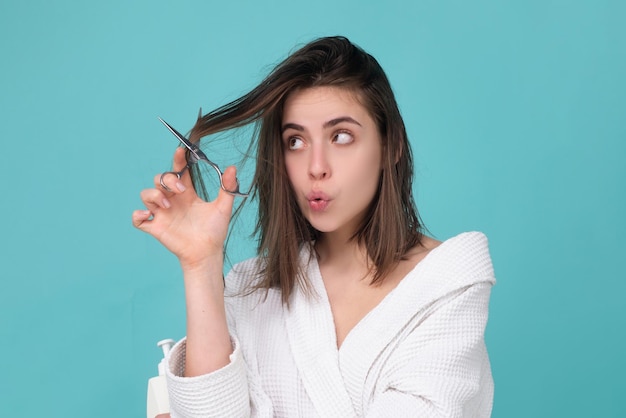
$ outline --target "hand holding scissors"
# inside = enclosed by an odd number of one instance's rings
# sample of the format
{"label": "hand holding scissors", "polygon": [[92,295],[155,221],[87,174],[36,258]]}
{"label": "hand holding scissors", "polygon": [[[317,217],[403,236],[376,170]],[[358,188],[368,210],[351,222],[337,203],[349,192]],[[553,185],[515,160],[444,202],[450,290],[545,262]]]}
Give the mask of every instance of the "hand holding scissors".
{"label": "hand holding scissors", "polygon": [[[198,148],[167,124],[163,122],[185,146],[176,148],[172,171],[158,174],[154,178],[154,188],[146,189],[141,192],[141,198],[147,209],[133,212],[133,225],[139,229],[152,235],[160,241],[164,246],[178,257],[184,269],[204,264],[217,256],[221,257],[232,212],[234,196],[247,196],[239,191],[235,167],[229,167],[224,173],[201,152]],[[199,162],[207,163],[217,172],[220,179],[221,189],[216,199],[209,202],[203,200],[196,194],[190,176],[182,176],[191,166]],[[219,277],[221,283],[221,273]]]}

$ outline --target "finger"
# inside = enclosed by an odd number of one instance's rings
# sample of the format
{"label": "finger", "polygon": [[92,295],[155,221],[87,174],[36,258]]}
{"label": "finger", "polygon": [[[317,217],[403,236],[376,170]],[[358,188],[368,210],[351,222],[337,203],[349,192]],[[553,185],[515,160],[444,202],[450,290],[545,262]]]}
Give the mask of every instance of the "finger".
{"label": "finger", "polygon": [[[187,165],[186,150],[180,147],[175,150],[173,161],[173,167],[175,171],[179,172],[183,170]],[[188,169],[181,175],[180,182],[184,187],[185,189],[193,188],[190,174],[187,172],[191,171]]]}
{"label": "finger", "polygon": [[142,201],[148,210],[154,214],[155,214],[161,209],[167,209],[171,207],[171,203],[161,190],[155,189],[145,189],[140,193],[140,197]]}
{"label": "finger", "polygon": [[135,210],[132,215],[132,223],[134,227],[142,230],[146,230],[147,222],[153,214],[148,210]]}
{"label": "finger", "polygon": [[154,178],[155,187],[163,190],[168,195],[179,194],[190,188],[193,188],[191,176],[187,174],[189,170],[187,165],[186,152],[184,148],[177,148],[174,154],[173,162],[171,171],[167,171],[163,173],[157,174]]}
{"label": "finger", "polygon": [[155,175],[153,180],[155,187],[163,192],[165,196],[170,196],[184,192],[187,188],[179,178],[176,172],[166,172]]}
{"label": "finger", "polygon": [[173,158],[173,170],[176,171],[180,171],[187,165],[186,152],[185,148],[179,147],[175,150]]}

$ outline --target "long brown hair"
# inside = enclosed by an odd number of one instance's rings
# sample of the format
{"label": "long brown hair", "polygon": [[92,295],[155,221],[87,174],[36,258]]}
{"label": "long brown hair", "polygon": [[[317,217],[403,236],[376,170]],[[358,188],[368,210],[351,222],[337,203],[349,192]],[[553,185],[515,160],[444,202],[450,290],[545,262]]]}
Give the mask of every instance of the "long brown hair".
{"label": "long brown hair", "polygon": [[316,239],[318,234],[301,213],[286,173],[281,136],[281,126],[284,103],[288,95],[297,90],[321,86],[334,86],[353,92],[376,122],[383,142],[382,172],[377,193],[353,239],[365,247],[372,262],[373,284],[379,284],[412,247],[421,242],[422,228],[412,194],[413,159],[404,124],[388,79],[378,62],[370,55],[344,37],[327,37],[313,41],[292,54],[281,63],[255,88],[245,95],[199,118],[191,133],[191,141],[197,141],[204,136],[253,123],[257,123],[256,145],[256,169],[252,185],[253,197],[258,199],[258,218],[256,228],[258,239],[258,253],[262,262],[261,277],[257,287],[267,289],[276,287],[281,289],[283,302],[287,303],[296,284],[308,290],[308,285],[299,261],[300,248]]}

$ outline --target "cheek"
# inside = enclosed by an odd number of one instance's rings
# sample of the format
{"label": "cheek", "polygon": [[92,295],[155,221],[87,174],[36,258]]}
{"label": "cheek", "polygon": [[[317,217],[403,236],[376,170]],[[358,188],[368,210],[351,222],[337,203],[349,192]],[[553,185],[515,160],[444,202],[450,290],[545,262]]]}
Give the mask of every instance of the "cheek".
{"label": "cheek", "polygon": [[372,152],[367,155],[365,155],[357,160],[351,162],[351,167],[357,178],[369,184],[373,182],[377,184],[381,174],[382,165],[381,164],[381,156],[379,152]]}
{"label": "cheek", "polygon": [[361,181],[363,182],[364,189],[367,190],[368,199],[372,199],[376,193],[378,189],[380,181],[382,174],[382,167],[380,159],[380,154],[376,154],[371,156],[367,161],[363,163],[361,167],[362,173]]}
{"label": "cheek", "polygon": [[285,158],[284,163],[287,176],[290,182],[292,182],[292,179],[295,174],[294,169],[294,164],[292,160],[288,158]]}
{"label": "cheek", "polygon": [[298,181],[301,175],[301,168],[302,164],[300,164],[292,158],[285,158],[284,162],[285,166],[285,170],[289,183],[293,189],[298,183]]}

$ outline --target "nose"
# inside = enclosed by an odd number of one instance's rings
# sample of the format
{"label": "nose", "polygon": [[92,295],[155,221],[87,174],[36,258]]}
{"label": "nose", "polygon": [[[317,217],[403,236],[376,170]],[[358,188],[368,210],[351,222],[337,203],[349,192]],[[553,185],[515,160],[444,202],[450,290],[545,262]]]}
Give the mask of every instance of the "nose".
{"label": "nose", "polygon": [[331,170],[330,163],[328,158],[327,151],[324,146],[320,144],[315,144],[318,146],[312,146],[310,152],[309,165],[308,169],[310,178],[315,180],[319,180],[328,178],[331,174]]}

